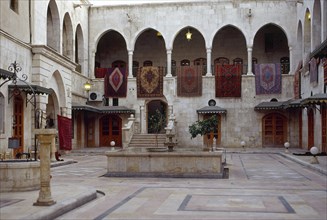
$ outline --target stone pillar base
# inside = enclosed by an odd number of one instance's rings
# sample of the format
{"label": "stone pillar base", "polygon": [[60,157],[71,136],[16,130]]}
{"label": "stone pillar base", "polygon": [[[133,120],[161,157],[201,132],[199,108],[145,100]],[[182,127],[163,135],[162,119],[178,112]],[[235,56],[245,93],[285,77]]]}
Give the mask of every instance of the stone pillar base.
{"label": "stone pillar base", "polygon": [[38,201],[34,203],[33,202],[33,206],[50,206],[56,204],[56,201],[52,200],[53,201],[46,201],[48,202],[43,201],[42,203],[42,201]]}

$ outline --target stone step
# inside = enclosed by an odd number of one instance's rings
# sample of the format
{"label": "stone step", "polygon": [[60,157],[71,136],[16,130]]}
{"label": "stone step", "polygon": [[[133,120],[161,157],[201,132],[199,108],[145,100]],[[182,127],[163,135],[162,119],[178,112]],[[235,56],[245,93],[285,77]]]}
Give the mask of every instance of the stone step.
{"label": "stone step", "polygon": [[156,139],[156,135],[154,134],[134,134],[129,144],[129,147],[163,147],[166,140],[166,135],[164,134],[158,134]]}

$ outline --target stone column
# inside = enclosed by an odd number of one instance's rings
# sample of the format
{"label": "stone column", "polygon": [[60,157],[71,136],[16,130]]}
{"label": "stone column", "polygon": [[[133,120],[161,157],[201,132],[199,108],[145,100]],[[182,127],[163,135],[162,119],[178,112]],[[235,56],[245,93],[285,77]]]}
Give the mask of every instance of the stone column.
{"label": "stone column", "polygon": [[213,75],[211,71],[212,71],[211,68],[211,48],[207,48],[206,53],[207,51],[207,71],[206,76],[211,76]]}
{"label": "stone column", "polygon": [[171,70],[171,59],[172,51],[171,49],[167,49],[167,73],[166,77],[172,77]]}
{"label": "stone column", "polygon": [[248,46],[247,50],[248,52],[248,70],[247,75],[254,75],[252,69],[252,47]]}
{"label": "stone column", "polygon": [[35,135],[37,136],[40,146],[40,189],[39,196],[37,200],[33,205],[38,206],[48,206],[52,205],[56,203],[52,198],[51,194],[50,181],[50,149],[52,142],[54,142],[55,137],[57,133],[57,129],[35,129]]}
{"label": "stone column", "polygon": [[172,115],[173,113],[173,105],[168,105],[168,116]]}
{"label": "stone column", "polygon": [[133,78],[133,50],[128,50],[128,78]]}
{"label": "stone column", "polygon": [[146,132],[146,118],[145,107],[146,106],[142,105],[140,107],[140,132],[141,134],[145,134]]}
{"label": "stone column", "polygon": [[293,50],[291,46],[289,48],[289,73],[294,74],[294,69],[297,68],[293,66],[294,62],[293,61]]}

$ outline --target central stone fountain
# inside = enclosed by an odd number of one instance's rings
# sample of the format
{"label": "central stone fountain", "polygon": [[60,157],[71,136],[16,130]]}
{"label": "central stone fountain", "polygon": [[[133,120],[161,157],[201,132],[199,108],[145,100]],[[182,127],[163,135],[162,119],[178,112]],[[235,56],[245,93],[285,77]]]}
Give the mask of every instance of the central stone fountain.
{"label": "central stone fountain", "polygon": [[167,150],[154,152],[152,151],[148,151],[147,148],[128,148],[124,149],[111,151],[106,151],[107,161],[107,174],[104,176],[119,177],[176,177],[199,178],[223,178],[222,151],[207,152],[205,151],[199,151],[188,149],[175,149],[171,152]]}

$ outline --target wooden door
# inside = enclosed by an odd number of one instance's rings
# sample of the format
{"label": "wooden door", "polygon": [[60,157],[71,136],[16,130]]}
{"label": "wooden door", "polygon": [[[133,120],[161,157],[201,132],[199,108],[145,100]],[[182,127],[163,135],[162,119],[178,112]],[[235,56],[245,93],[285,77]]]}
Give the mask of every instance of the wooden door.
{"label": "wooden door", "polygon": [[88,117],[87,120],[86,129],[87,133],[86,138],[87,136],[87,147],[95,147],[95,117]]}
{"label": "wooden door", "polygon": [[308,150],[310,150],[313,145],[314,147],[314,114],[313,109],[309,108],[307,112],[308,122]]}
{"label": "wooden door", "polygon": [[14,101],[14,114],[13,129],[13,133],[14,131],[13,137],[18,139],[19,141],[19,148],[14,149],[13,153],[15,158],[17,153],[23,153],[24,149],[23,147],[24,145],[24,105],[23,98],[19,95],[20,96],[15,96]]}
{"label": "wooden door", "polygon": [[105,115],[107,116],[103,116],[100,120],[100,126],[99,130],[100,136],[100,146],[103,147],[109,147],[111,142],[111,141],[115,141],[115,147],[122,147],[122,121],[120,117],[116,115]]}
{"label": "wooden door", "polygon": [[322,147],[321,151],[323,152],[327,152],[327,106],[326,104],[322,104],[321,107],[321,118],[322,122],[321,120],[322,128]]}
{"label": "wooden door", "polygon": [[287,122],[286,118],[282,115],[277,113],[273,113],[266,115],[263,119],[263,146],[266,147],[283,147],[285,140],[286,142],[287,132]]}

